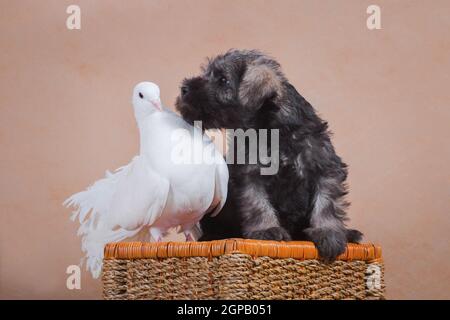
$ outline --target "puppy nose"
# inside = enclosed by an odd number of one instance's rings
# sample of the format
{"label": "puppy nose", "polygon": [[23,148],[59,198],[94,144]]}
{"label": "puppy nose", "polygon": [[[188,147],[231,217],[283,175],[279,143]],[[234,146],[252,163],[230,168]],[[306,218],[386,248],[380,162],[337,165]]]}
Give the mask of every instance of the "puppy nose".
{"label": "puppy nose", "polygon": [[184,85],[181,87],[181,95],[184,96],[187,94],[189,90],[188,86]]}

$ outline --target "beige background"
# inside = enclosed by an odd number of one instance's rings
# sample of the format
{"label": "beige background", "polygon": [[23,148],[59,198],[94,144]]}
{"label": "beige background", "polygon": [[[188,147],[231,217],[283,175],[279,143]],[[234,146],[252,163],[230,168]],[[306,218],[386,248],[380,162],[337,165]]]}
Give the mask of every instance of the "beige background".
{"label": "beige background", "polygon": [[[136,82],[147,79],[159,83],[164,103],[172,108],[181,78],[197,73],[204,58],[232,48],[259,48],[273,55],[280,61],[288,78],[331,125],[337,150],[350,166],[351,225],[365,232],[366,240],[381,244],[384,249],[388,298],[450,298],[449,202],[450,198],[450,104],[449,76],[450,72],[450,1],[418,1],[333,1],[264,1],[260,0],[206,1],[134,1],[32,1],[0,0],[0,193],[0,298],[101,298],[100,282],[83,273],[82,290],[66,290],[66,266],[78,263],[81,256],[79,240],[76,236],[77,225],[69,221],[69,211],[61,206],[63,199],[101,177],[106,169],[113,169],[129,161],[138,149],[138,135],[130,103],[131,90]],[[80,4],[82,12],[82,31],[70,31],[65,28],[66,8],[71,3]],[[382,30],[370,31],[366,28],[366,7],[374,2],[382,7]]]}

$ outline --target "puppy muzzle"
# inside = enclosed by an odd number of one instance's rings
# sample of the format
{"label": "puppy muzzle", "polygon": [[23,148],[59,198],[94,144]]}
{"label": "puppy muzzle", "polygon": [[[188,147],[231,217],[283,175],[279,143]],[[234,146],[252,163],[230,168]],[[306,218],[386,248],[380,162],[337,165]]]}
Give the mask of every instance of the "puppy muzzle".
{"label": "puppy muzzle", "polygon": [[182,85],[181,88],[181,96],[184,100],[185,99],[192,95],[193,96],[197,95],[200,91],[204,91],[205,86],[207,82],[204,78],[200,77],[195,77],[188,79],[184,80]]}

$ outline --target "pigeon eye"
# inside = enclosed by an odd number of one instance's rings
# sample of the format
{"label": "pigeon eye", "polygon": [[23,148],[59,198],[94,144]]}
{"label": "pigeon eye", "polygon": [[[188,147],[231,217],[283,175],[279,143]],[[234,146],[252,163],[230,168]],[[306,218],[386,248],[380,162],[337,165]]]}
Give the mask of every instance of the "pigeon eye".
{"label": "pigeon eye", "polygon": [[144,96],[143,95],[140,91],[139,94],[139,96],[142,100]]}

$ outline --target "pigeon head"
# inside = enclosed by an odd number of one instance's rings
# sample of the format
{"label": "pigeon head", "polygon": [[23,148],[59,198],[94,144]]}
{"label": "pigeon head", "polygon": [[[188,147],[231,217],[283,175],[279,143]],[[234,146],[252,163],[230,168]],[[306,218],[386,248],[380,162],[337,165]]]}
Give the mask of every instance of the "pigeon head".
{"label": "pigeon head", "polygon": [[138,120],[151,114],[156,111],[161,111],[163,110],[160,98],[160,91],[159,87],[155,84],[151,82],[141,82],[135,86],[133,92],[132,101],[135,113],[135,115]]}

